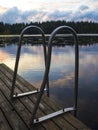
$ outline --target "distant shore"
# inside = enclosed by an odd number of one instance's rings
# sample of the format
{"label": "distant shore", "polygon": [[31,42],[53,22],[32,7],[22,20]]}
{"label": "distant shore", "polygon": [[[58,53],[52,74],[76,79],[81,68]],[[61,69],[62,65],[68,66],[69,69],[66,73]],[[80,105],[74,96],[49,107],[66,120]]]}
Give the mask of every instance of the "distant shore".
{"label": "distant shore", "polygon": [[[74,43],[73,44],[73,39],[72,34],[57,34],[53,41],[53,45],[63,45],[61,46],[66,45],[73,45]],[[85,44],[83,45],[88,44],[93,44],[94,42],[98,42],[98,34],[77,34],[79,40],[79,44],[81,45]],[[0,46],[3,46],[5,44],[15,44],[19,42],[19,39],[20,35],[0,35]],[[23,44],[27,44],[28,43],[33,45],[38,44],[42,44],[42,36],[39,34],[33,35],[35,34],[31,35],[32,34],[28,35],[24,35],[23,42]],[[50,36],[50,34],[45,34],[46,40],[46,45],[48,42],[48,40]]]}
{"label": "distant shore", "polygon": [[[0,38],[15,37],[19,37],[21,35],[17,34],[19,35],[15,34],[17,35],[0,35]],[[89,34],[85,33],[87,34],[84,33],[82,34],[76,34],[79,36],[98,36],[98,34]],[[58,34],[55,36],[60,37],[68,37],[73,35],[71,34]],[[23,35],[26,37],[41,37],[41,35],[39,34],[34,34],[36,35],[32,34],[33,35],[29,34],[31,35]],[[45,34],[46,37],[49,37],[51,35],[49,34]]]}

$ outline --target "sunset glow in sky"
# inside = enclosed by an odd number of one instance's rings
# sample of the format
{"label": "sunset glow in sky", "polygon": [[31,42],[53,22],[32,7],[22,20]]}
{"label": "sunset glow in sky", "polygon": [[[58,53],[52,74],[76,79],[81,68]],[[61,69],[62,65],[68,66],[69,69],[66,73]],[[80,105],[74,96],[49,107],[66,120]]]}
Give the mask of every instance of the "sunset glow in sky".
{"label": "sunset glow in sky", "polygon": [[54,0],[56,1],[50,0],[2,0],[2,1],[0,0],[0,21],[7,22],[5,23],[10,23],[31,22],[38,22],[54,20],[58,20],[75,21],[93,21],[98,22],[98,0]]}

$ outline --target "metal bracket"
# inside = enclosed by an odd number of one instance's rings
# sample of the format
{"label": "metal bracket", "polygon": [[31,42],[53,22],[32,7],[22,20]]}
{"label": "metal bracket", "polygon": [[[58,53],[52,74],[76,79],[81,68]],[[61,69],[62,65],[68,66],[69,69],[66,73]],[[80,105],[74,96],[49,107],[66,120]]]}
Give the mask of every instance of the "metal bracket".
{"label": "metal bracket", "polygon": [[75,108],[73,107],[68,107],[70,108],[65,108],[61,110],[55,112],[42,117],[35,119],[34,119],[32,123],[35,124],[41,123],[45,121],[53,118],[57,116],[59,116],[63,114],[71,111],[75,111]]}
{"label": "metal bracket", "polygon": [[[40,91],[40,89],[36,89],[38,90],[35,90],[23,93],[17,94],[17,93],[13,95],[13,98],[17,98],[26,96],[39,93]],[[47,88],[45,88],[44,91],[47,91]]]}

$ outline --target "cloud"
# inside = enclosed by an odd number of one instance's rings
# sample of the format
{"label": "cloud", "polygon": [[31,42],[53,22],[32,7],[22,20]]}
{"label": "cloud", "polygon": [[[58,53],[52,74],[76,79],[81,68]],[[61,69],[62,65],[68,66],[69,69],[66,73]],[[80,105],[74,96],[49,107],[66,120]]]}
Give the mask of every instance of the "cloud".
{"label": "cloud", "polygon": [[32,11],[24,11],[24,12],[20,10],[16,7],[12,7],[14,8],[11,8],[4,13],[0,15],[0,21],[2,21],[6,23],[15,23],[26,22],[24,23],[31,21],[29,20],[31,16],[35,16],[37,13],[38,12],[34,10]]}
{"label": "cloud", "polygon": [[[91,21],[98,22],[98,8],[97,8],[93,10],[90,9],[82,6],[78,9],[80,10],[78,10],[75,12],[74,12],[72,17],[71,20],[76,21]],[[81,11],[80,8],[83,9],[81,8],[85,8],[85,9]]]}
{"label": "cloud", "polygon": [[48,11],[40,11],[36,10],[22,11],[17,8],[18,7],[14,7],[7,10],[7,11],[2,14],[0,14],[0,21],[2,21],[6,23],[12,23],[10,24],[16,23],[18,23],[25,22],[23,23],[32,22],[30,21],[34,22],[45,21],[49,20],[48,17],[49,19],[47,12]]}
{"label": "cloud", "polygon": [[8,9],[2,6],[0,6],[0,13],[3,13]]}
{"label": "cloud", "polygon": [[0,21],[11,23],[17,22],[17,19],[18,21],[21,17],[20,16],[20,10],[19,10],[15,7],[12,8],[8,10],[4,13],[1,15],[0,16]]}
{"label": "cloud", "polygon": [[83,11],[89,9],[89,7],[85,5],[83,5],[79,7],[79,10]]}
{"label": "cloud", "polygon": [[63,10],[55,9],[50,11],[44,10],[34,10],[22,11],[20,10],[16,7],[11,8],[7,10],[1,14],[0,15],[0,21],[2,21],[6,23],[12,23],[10,24],[17,23],[25,22],[23,23],[32,22],[30,21],[34,22],[38,22],[54,20],[58,20],[75,21],[96,21],[97,23],[98,19],[98,14],[97,12],[98,8],[92,9],[90,7],[85,5],[83,5],[79,6],[76,10]]}
{"label": "cloud", "polygon": [[54,12],[48,13],[48,18],[51,20],[68,20],[72,13],[72,11],[63,11],[55,10]]}

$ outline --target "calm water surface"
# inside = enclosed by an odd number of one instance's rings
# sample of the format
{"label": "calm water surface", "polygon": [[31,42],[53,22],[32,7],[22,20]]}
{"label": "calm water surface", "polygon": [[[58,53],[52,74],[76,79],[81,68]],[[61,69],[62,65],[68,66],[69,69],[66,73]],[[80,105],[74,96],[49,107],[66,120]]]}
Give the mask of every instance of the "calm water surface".
{"label": "calm water surface", "polygon": [[[80,50],[79,55],[80,59],[79,64],[79,87],[78,106],[78,118],[94,130],[98,130],[98,113],[97,115],[98,107],[98,45],[96,42],[96,44],[88,46],[80,46],[79,49]],[[64,106],[71,106],[73,103],[73,94],[74,74],[74,46],[56,47],[58,46],[54,47],[53,46],[52,60],[51,64],[50,79],[50,92],[51,96],[57,100],[60,105]],[[27,80],[37,87],[40,87],[42,80],[44,72],[44,65],[43,48],[44,47],[40,46],[22,45],[22,49],[21,52],[21,56],[19,66],[18,73]],[[14,68],[15,60],[16,55],[17,45],[12,44],[4,47],[0,47],[0,63],[4,63],[12,69]]]}

